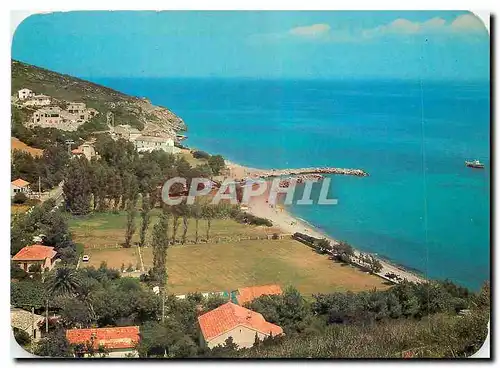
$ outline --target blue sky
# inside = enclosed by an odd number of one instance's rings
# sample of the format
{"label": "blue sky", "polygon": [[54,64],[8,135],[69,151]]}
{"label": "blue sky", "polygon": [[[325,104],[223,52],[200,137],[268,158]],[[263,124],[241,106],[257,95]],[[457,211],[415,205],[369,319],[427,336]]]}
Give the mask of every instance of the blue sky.
{"label": "blue sky", "polygon": [[435,11],[415,12],[317,12],[240,12],[148,12],[135,12],[76,12],[33,15],[22,22],[15,32],[12,47],[12,58],[32,64],[81,77],[238,77],[261,78],[376,78],[489,80],[489,36],[481,21],[468,12],[439,12]]}

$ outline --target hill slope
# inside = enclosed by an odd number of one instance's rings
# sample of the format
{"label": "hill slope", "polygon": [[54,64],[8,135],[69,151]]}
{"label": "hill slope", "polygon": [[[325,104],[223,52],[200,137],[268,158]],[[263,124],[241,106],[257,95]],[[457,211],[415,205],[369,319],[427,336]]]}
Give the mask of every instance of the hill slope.
{"label": "hill slope", "polygon": [[114,112],[115,125],[122,124],[129,124],[147,132],[158,130],[173,136],[177,130],[186,130],[183,120],[169,110],[163,107],[153,105],[146,99],[130,96],[106,87],[67,75],[61,74],[14,60],[12,60],[12,82],[11,87],[13,96],[17,95],[18,89],[27,88],[38,94],[46,94],[56,99],[77,102],[85,102],[88,107],[93,107],[105,116],[108,111]]}

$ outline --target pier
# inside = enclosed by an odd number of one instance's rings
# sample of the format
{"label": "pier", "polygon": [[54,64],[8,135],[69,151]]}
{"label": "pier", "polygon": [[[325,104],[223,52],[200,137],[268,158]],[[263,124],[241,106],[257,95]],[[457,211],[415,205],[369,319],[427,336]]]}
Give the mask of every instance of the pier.
{"label": "pier", "polygon": [[[260,170],[257,172],[252,173],[261,178],[265,178],[285,176],[308,175],[328,174],[343,175],[359,176],[364,177],[369,175],[368,173],[361,169],[340,168],[326,167],[319,167],[315,168],[307,168],[267,170]],[[319,178],[318,176],[315,177]]]}

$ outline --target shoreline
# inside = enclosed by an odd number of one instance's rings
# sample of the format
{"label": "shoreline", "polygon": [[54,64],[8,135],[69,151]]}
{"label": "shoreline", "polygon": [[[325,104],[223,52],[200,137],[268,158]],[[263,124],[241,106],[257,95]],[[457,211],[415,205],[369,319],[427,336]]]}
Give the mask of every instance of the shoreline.
{"label": "shoreline", "polygon": [[[332,243],[337,243],[338,240],[327,234],[310,223],[292,214],[282,205],[276,205],[273,209],[264,198],[268,197],[265,194],[258,197],[252,197],[248,206],[248,212],[256,216],[266,218],[272,221],[273,225],[285,232],[292,234],[296,232],[304,233],[317,238],[324,238],[328,240]],[[376,275],[392,282],[394,282],[384,275],[388,273],[394,273],[402,278],[412,282],[427,282],[424,277],[406,269],[404,265],[397,265],[380,256],[369,253],[373,256],[382,264],[382,270]],[[226,165],[229,170],[229,177],[235,179],[242,179],[246,177],[258,176],[260,172],[267,171],[248,167],[226,160]],[[358,257],[360,253],[367,253],[369,252],[363,252],[353,247],[354,254]]]}

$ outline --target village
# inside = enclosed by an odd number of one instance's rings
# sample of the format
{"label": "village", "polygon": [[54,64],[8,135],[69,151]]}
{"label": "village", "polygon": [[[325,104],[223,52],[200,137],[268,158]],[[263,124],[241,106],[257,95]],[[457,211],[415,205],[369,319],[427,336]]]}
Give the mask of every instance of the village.
{"label": "village", "polygon": [[[429,313],[422,295],[426,295],[428,285],[424,278],[379,260],[372,255],[354,250],[347,242],[331,240],[288,215],[283,205],[267,202],[262,195],[245,204],[210,204],[225,178],[233,179],[239,190],[255,181],[280,177],[280,188],[287,188],[293,179],[300,183],[323,181],[327,175],[351,175],[362,181],[369,174],[363,170],[326,167],[263,170],[247,168],[182,144],[185,135],[149,126],[141,130],[119,115],[104,109],[99,110],[80,100],[71,101],[21,88],[12,97],[12,108],[30,112],[20,124],[35,135],[54,127],[61,136],[42,147],[32,147],[13,136],[13,171],[20,174],[11,178],[11,323],[16,341],[27,351],[35,355],[68,357],[169,358],[234,356],[264,345],[308,335],[322,334],[325,324],[349,324],[354,320],[363,324]],[[213,186],[209,193],[192,204],[166,205],[160,198],[166,177],[206,178]],[[461,317],[471,314],[460,290],[445,284],[452,292],[443,292],[449,305],[455,305]],[[104,119],[106,128],[79,135],[81,128],[98,118]],[[170,194],[185,200],[187,186],[172,188]],[[418,305],[407,311],[408,298]],[[350,302],[359,306],[353,312]]]}

